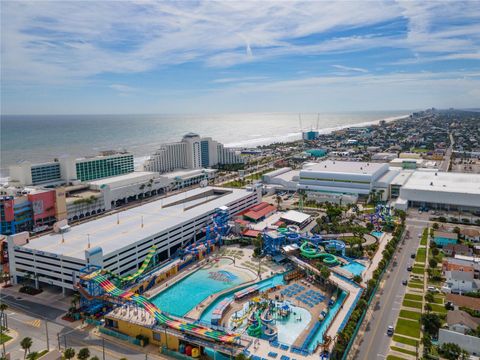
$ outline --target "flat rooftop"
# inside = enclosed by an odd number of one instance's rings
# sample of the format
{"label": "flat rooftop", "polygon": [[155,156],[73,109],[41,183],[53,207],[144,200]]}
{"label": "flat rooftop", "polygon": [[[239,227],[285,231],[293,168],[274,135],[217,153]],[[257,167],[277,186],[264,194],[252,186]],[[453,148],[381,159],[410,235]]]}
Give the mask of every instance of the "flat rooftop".
{"label": "flat rooftop", "polygon": [[[241,199],[251,193],[243,189],[230,189],[211,187],[195,189],[145,204],[74,226],[67,232],[63,234],[64,241],[62,244],[62,234],[52,233],[31,239],[30,243],[23,245],[23,247],[84,260],[89,236],[91,248],[98,246],[102,248],[104,256],[130,245],[153,236],[171,228],[175,228],[191,219],[208,213],[219,207],[224,206]],[[142,216],[144,226],[142,227]],[[117,215],[119,220],[117,225]]]}
{"label": "flat rooftop", "polygon": [[122,182],[128,180],[142,179],[142,178],[150,176],[159,176],[159,174],[155,172],[140,171],[136,171],[127,174],[116,176],[111,177],[88,182],[89,184],[98,186],[114,184],[118,182]]}
{"label": "flat rooftop", "polygon": [[317,163],[310,163],[306,164],[302,170],[303,173],[308,171],[315,172],[335,173],[358,174],[367,174],[371,175],[389,166],[384,163],[363,162],[347,161],[339,161],[327,160]]}
{"label": "flat rooftop", "polygon": [[480,174],[454,173],[450,172],[420,171],[415,171],[408,179],[408,180],[402,188],[416,190],[433,191],[441,193],[450,192],[476,195],[480,195]]}

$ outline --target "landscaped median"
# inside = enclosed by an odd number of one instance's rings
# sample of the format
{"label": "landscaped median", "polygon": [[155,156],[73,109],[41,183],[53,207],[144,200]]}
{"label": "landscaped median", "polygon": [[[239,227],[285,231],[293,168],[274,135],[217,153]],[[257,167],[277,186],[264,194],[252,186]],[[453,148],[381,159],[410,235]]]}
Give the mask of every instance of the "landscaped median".
{"label": "landscaped median", "polygon": [[414,321],[401,318],[399,318],[397,322],[397,324],[395,328],[395,332],[396,334],[405,335],[414,338],[420,338],[420,324],[418,321]]}
{"label": "landscaped median", "polygon": [[[425,285],[424,282],[426,261],[427,257],[428,229],[425,229],[420,246],[417,251],[411,277],[407,285],[407,291],[402,302],[402,305],[396,325],[390,348],[391,353],[386,358],[390,360],[404,359],[416,359],[421,341],[421,320],[423,308],[424,294]],[[435,303],[432,305],[440,305]]]}

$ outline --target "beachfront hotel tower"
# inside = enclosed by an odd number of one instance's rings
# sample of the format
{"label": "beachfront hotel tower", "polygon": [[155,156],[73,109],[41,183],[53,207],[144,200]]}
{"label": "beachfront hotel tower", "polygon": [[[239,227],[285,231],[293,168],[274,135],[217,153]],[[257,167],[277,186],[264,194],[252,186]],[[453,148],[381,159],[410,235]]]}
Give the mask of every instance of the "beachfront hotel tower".
{"label": "beachfront hotel tower", "polygon": [[145,171],[153,171],[161,173],[169,172],[181,169],[195,169],[211,167],[219,165],[236,164],[243,163],[243,159],[238,155],[232,149],[226,148],[220,143],[209,137],[201,138],[198,134],[192,133],[187,133],[180,142],[162,144],[145,162],[144,167]]}

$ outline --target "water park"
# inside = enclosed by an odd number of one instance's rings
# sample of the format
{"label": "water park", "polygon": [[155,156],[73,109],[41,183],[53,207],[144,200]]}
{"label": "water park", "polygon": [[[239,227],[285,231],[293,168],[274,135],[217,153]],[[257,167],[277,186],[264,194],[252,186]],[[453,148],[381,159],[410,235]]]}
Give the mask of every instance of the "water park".
{"label": "water park", "polygon": [[367,282],[370,265],[368,261],[346,257],[346,243],[340,239],[300,231],[299,226],[271,227],[261,232],[261,253],[256,255],[252,246],[225,245],[224,240],[228,237],[232,227],[228,209],[217,209],[209,226],[204,228],[204,238],[183,247],[169,260],[159,263],[156,256],[158,249],[153,246],[137,272],[127,276],[121,276],[94,266],[88,266],[83,269],[76,287],[82,296],[81,306],[84,316],[99,325],[98,329],[106,336],[112,336],[136,344],[149,344],[158,348],[161,353],[177,357],[231,357],[241,353],[258,360],[280,358],[285,360],[320,356],[327,359],[339,334],[347,322],[364,289],[361,282],[353,280],[357,277]]}

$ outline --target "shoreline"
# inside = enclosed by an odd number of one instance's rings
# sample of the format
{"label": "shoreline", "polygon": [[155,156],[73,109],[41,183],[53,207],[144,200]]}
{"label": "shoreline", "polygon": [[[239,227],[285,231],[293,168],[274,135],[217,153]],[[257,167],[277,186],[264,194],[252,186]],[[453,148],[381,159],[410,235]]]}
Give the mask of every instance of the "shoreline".
{"label": "shoreline", "polygon": [[[277,143],[281,144],[293,142],[301,140],[302,132],[295,132],[284,135],[268,137],[262,137],[235,142],[225,143],[224,146],[230,148],[238,149],[249,148],[255,148],[261,146],[269,145]],[[378,119],[365,121],[357,123],[347,124],[331,127],[318,129],[320,134],[325,135],[335,131],[347,128],[377,125],[382,121],[389,123],[409,117],[410,113],[405,115],[402,115]],[[134,157],[134,170],[141,170],[141,165],[150,157],[149,153],[144,155],[139,155]],[[8,168],[4,169],[0,169],[0,183],[8,182]],[[6,170],[6,174],[1,170]]]}
{"label": "shoreline", "polygon": [[[260,138],[224,144],[225,147],[233,148],[237,149],[255,147],[266,145],[270,145],[276,143],[285,143],[297,141],[301,140],[302,132],[296,133],[291,133],[282,137],[270,138]],[[335,131],[353,127],[357,127],[377,125],[382,121],[386,121],[388,123],[394,122],[403,119],[407,118],[411,115],[409,114],[373,120],[366,121],[358,123],[341,125],[340,126],[318,129],[318,132],[323,135],[331,133]]]}

